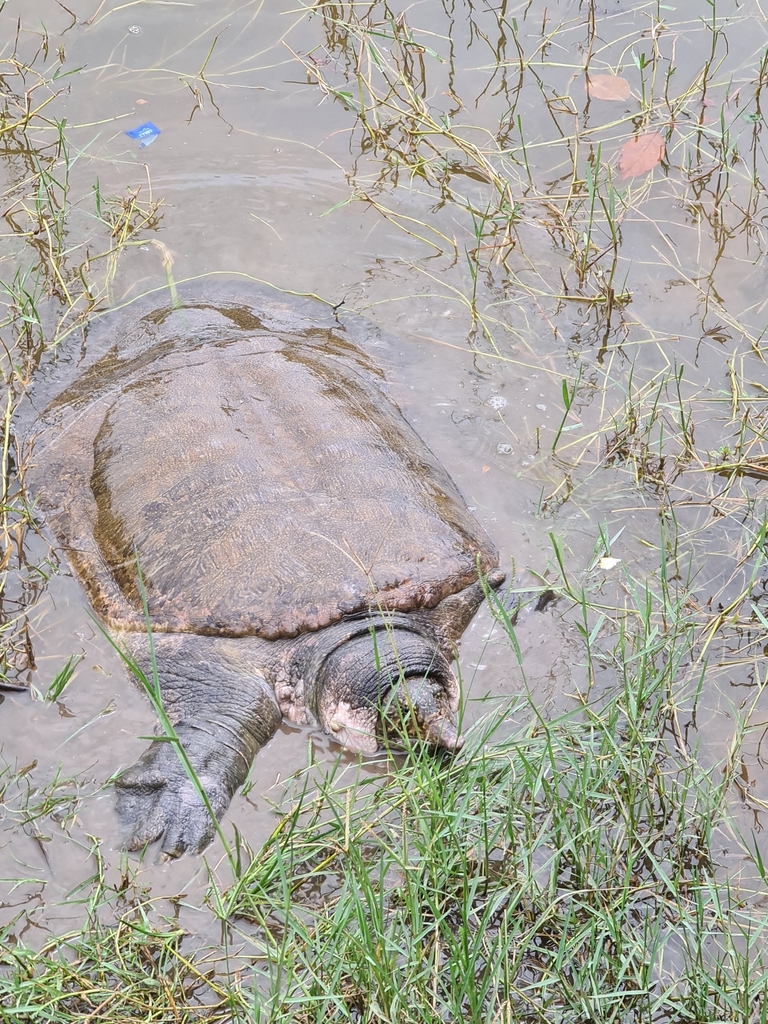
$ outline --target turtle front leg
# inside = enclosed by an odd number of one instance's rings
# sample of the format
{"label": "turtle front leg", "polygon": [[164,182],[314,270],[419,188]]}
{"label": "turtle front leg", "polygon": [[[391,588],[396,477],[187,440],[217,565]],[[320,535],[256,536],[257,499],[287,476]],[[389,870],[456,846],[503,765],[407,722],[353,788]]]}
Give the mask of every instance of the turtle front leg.
{"label": "turtle front leg", "polygon": [[[236,789],[244,782],[257,750],[272,737],[280,724],[281,714],[272,689],[257,667],[249,641],[177,634],[156,634],[153,639],[162,703],[217,820],[225,813]],[[125,828],[127,849],[135,850],[162,838],[162,853],[170,857],[202,850],[215,835],[215,825],[174,744],[159,737],[133,766],[125,771],[117,781],[118,813]],[[149,681],[153,680],[148,637],[138,633],[123,635],[124,644]]]}

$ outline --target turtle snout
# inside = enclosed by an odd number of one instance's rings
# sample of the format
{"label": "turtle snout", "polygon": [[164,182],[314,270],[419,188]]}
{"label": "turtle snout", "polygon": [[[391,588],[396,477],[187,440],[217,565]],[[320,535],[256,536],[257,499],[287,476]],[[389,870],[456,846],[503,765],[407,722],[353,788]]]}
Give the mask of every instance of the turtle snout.
{"label": "turtle snout", "polygon": [[464,744],[464,739],[457,729],[455,714],[455,705],[442,678],[433,676],[404,678],[395,689],[383,718],[385,730],[406,733],[425,742],[430,746],[458,752]]}
{"label": "turtle snout", "polygon": [[426,726],[424,738],[429,745],[443,748],[451,752],[456,753],[461,750],[464,744],[464,737],[459,733],[455,724],[448,714],[444,714],[443,716],[433,720]]}

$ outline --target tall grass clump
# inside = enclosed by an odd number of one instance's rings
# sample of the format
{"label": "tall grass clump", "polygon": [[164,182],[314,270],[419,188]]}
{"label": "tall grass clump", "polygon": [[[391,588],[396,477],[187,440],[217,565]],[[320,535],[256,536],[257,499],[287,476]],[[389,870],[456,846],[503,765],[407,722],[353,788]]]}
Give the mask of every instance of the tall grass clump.
{"label": "tall grass clump", "polygon": [[[412,749],[386,781],[366,779],[344,789],[330,778],[312,801],[299,801],[228,897],[228,913],[258,925],[255,989],[258,1020],[431,1022],[438,1021],[724,1021],[763,1022],[768,1011],[766,881],[763,863],[728,818],[729,761],[707,771],[684,744],[678,718],[695,703],[702,667],[696,667],[693,624],[668,592],[634,587],[635,601],[618,620],[610,646],[593,657],[613,667],[613,685],[569,713],[546,722],[523,696],[471,731],[466,748],[452,762]],[[733,875],[717,865],[722,844],[742,846],[741,869]],[[519,722],[505,740],[494,734]]]}

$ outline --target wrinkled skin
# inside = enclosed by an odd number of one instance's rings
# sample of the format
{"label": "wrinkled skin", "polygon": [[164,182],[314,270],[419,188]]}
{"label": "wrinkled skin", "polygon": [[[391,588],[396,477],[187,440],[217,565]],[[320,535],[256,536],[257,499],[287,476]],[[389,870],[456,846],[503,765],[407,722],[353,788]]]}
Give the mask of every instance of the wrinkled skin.
{"label": "wrinkled skin", "polygon": [[[385,733],[402,725],[431,746],[457,751],[463,742],[455,726],[460,694],[451,667],[457,641],[484,597],[478,570],[492,588],[503,582],[496,549],[467,509],[453,482],[385,394],[375,368],[349,338],[354,329],[340,325],[316,305],[295,310],[278,297],[257,293],[244,302],[222,294],[172,310],[156,299],[144,312],[106,320],[111,348],[84,367],[73,367],[42,415],[29,480],[51,527],[98,611],[149,680],[153,676],[137,561],[141,567],[162,701],[216,817],[223,815],[258,750],[274,733],[282,718],[323,729],[350,750],[373,754]],[[168,857],[202,849],[213,836],[214,824],[171,743],[158,741],[117,782],[119,806],[131,850],[159,839]]]}

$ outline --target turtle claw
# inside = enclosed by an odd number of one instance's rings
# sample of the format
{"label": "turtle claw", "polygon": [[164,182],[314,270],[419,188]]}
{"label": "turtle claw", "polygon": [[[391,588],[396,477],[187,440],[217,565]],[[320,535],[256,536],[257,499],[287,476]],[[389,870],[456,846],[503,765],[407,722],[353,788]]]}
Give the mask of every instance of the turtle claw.
{"label": "turtle claw", "polygon": [[[173,744],[157,741],[116,782],[118,797],[118,813],[126,833],[125,845],[128,850],[137,851],[160,839],[162,854],[168,858],[176,858],[186,852],[197,853],[204,849],[215,836],[216,825],[196,786],[188,776]],[[220,758],[207,751],[195,759],[197,778],[205,793],[210,807],[217,819],[224,814],[230,802],[231,791],[225,765]]]}
{"label": "turtle claw", "polygon": [[[216,826],[203,802],[190,781],[186,779],[170,781],[162,788],[149,789],[140,785],[134,788],[118,782],[118,813],[126,830],[125,847],[131,851],[137,851],[160,839],[162,855],[167,859],[175,859],[186,852],[199,854],[215,836]],[[229,801],[215,799],[210,787],[206,786],[207,796],[215,813],[223,814]]]}
{"label": "turtle claw", "polygon": [[[161,788],[149,788],[140,784],[134,787],[118,780],[118,813],[126,831],[125,846],[129,851],[138,851],[161,838],[161,853],[169,859],[178,857],[186,852],[197,853],[206,847],[215,834],[215,828],[207,809],[188,779],[170,781]],[[221,814],[226,808],[226,803],[220,801]]]}

